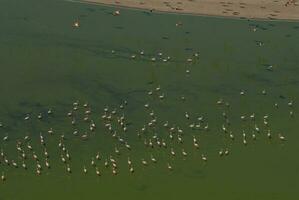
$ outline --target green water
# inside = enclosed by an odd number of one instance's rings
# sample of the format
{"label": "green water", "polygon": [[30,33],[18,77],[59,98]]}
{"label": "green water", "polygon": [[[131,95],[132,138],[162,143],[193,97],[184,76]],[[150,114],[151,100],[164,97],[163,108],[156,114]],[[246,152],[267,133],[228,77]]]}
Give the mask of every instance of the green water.
{"label": "green water", "polygon": [[[1,145],[10,160],[15,160],[21,165],[21,159],[17,157],[16,140],[21,140],[26,135],[30,135],[35,152],[41,157],[43,149],[39,143],[39,133],[43,132],[50,156],[51,170],[43,169],[41,177],[36,175],[34,163],[31,158],[27,159],[28,170],[16,169],[1,162],[0,173],[5,171],[6,181],[0,184],[0,200],[51,199],[201,199],[265,199],[297,199],[299,185],[298,128],[299,44],[299,22],[250,21],[244,20],[162,14],[151,14],[146,12],[121,9],[121,16],[112,16],[113,8],[54,0],[43,1],[33,0],[22,1],[14,0],[2,0],[0,4],[0,71],[0,121],[4,126],[0,129]],[[117,109],[120,116],[124,112],[129,124],[127,133],[117,132],[133,146],[130,152],[107,133],[101,118],[105,106]],[[78,100],[81,104],[89,102],[92,112],[91,117],[98,127],[86,142],[79,137],[71,134],[77,128],[81,134],[88,129],[88,123],[83,122],[83,107],[79,108],[76,127],[72,126],[67,114],[72,108],[72,103]],[[154,109],[157,120],[156,134],[167,141],[168,148],[146,148],[136,134],[151,118],[148,113]],[[119,175],[113,176],[110,169],[104,168],[104,159],[96,161],[103,176],[97,177],[89,162],[99,150],[104,158],[113,155],[118,161]],[[66,135],[65,143],[72,157],[71,166],[73,173],[69,175],[60,159],[58,144],[61,133]],[[162,125],[165,121],[184,129],[183,144],[169,140],[167,131]],[[244,123],[240,118],[241,114],[249,117],[253,112],[256,116],[256,123],[261,129],[255,142],[250,137],[255,124],[248,119]],[[227,112],[231,125],[227,128],[233,131],[236,140],[232,141],[220,128],[224,122],[222,112]],[[199,116],[205,116],[204,126],[209,123],[209,131],[189,129],[188,125],[196,121]],[[165,95],[163,101],[146,94],[159,86]],[[266,135],[267,128],[263,125],[262,117],[269,114],[269,126],[273,137],[270,141]],[[153,56],[159,59],[158,52],[163,52],[163,58],[171,56],[170,62],[150,61]],[[200,150],[194,150],[192,142],[193,134],[200,139]],[[133,160],[135,174],[128,173],[127,156]],[[231,151],[228,156],[219,157],[218,152],[221,148],[227,148]],[[247,133],[248,146],[242,144],[242,129]],[[229,103],[230,107],[215,105],[220,98]],[[280,132],[287,138],[286,142],[280,141],[276,135]],[[159,160],[157,164],[150,163],[151,153]],[[177,154],[175,158],[170,157],[170,147],[174,148]],[[140,163],[142,158],[146,158],[150,165],[145,167]],[[75,20],[80,20],[80,28],[71,27]],[[180,152],[183,147],[189,154],[184,159]],[[129,103],[122,111],[119,106],[125,100]],[[53,137],[46,133],[50,127],[55,131]],[[115,145],[120,149],[121,155],[115,155],[114,150]],[[201,161],[201,154],[207,155],[208,163]],[[24,122],[25,113],[30,113],[31,119]],[[49,108],[53,109],[53,116],[45,114]],[[83,165],[87,165],[88,173],[83,175]],[[150,103],[150,111],[143,108],[145,103]],[[167,162],[171,163],[173,171],[167,170]],[[39,113],[43,114],[43,120],[36,119]],[[186,111],[190,114],[189,121],[184,116]],[[6,142],[1,139],[7,135],[10,139]],[[193,58],[192,64],[186,62],[187,58]],[[269,65],[273,65],[273,71],[266,70]],[[287,105],[290,101],[294,102],[293,108]],[[154,133],[148,132],[145,137],[149,138]],[[142,50],[146,53],[143,57],[138,53]],[[199,58],[191,56],[199,51]],[[174,26],[179,20],[183,26]],[[133,54],[137,54],[136,59],[130,59]],[[240,95],[241,90],[245,90],[245,96]],[[267,94],[262,96],[262,90],[266,90]],[[290,117],[289,111],[293,111],[294,116]],[[257,32],[251,31],[257,25]],[[185,96],[186,100],[182,101],[180,96]]]}

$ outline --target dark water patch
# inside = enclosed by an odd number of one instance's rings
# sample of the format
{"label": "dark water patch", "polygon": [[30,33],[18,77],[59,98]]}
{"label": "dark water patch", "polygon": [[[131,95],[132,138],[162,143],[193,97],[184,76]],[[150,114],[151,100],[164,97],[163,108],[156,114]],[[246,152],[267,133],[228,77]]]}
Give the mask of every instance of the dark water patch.
{"label": "dark water patch", "polygon": [[197,169],[187,172],[184,173],[184,176],[191,179],[197,179],[201,180],[206,179],[206,173],[205,175],[204,170],[200,169]]}
{"label": "dark water patch", "polygon": [[152,13],[151,12],[143,11],[141,12],[146,16],[152,16]]}
{"label": "dark water patch", "polygon": [[97,10],[94,8],[86,8],[87,11],[91,12],[95,12]]}
{"label": "dark water patch", "polygon": [[107,15],[113,16],[113,12],[109,11],[104,11],[104,14]]}
{"label": "dark water patch", "polygon": [[283,83],[279,83],[275,84],[276,87],[289,86],[298,86],[299,84],[299,80],[289,80],[291,81],[286,81]]}
{"label": "dark water patch", "polygon": [[279,95],[279,98],[284,99],[285,99],[287,98],[283,95]]}
{"label": "dark water patch", "polygon": [[140,90],[130,90],[123,93],[121,94],[124,95],[132,95],[133,98],[133,95],[144,94],[146,94],[146,90],[142,90],[138,89]]}
{"label": "dark water patch", "polygon": [[80,14],[79,17],[80,18],[78,19],[85,18],[89,15],[85,14]]}
{"label": "dark water patch", "polygon": [[149,186],[145,184],[141,184],[137,186],[136,187],[135,189],[140,192],[144,192],[149,189]]}
{"label": "dark water patch", "polygon": [[115,26],[114,28],[119,30],[123,30],[125,28],[122,26]]}
{"label": "dark water patch", "polygon": [[[87,82],[84,78],[74,77],[69,80],[71,83],[72,87],[80,93],[85,96],[90,97],[96,102],[101,100],[101,95],[105,94],[106,96],[111,98],[114,99],[114,102],[122,102],[123,98],[126,98],[120,94],[122,94],[120,89],[113,86],[111,84],[105,83],[99,80],[94,79],[90,78]],[[98,91],[102,91],[99,94]]]}
{"label": "dark water patch", "polygon": [[20,101],[19,104],[19,106],[27,108],[35,109],[39,109],[44,108],[45,105],[44,105],[39,102],[34,102],[24,101]]}
{"label": "dark water patch", "polygon": [[193,48],[185,48],[185,51],[193,51]]}
{"label": "dark water patch", "polygon": [[257,82],[264,83],[268,85],[268,86],[273,85],[273,81],[270,81],[272,80],[266,78],[265,76],[255,73],[253,73],[245,75],[246,78],[252,81]]}

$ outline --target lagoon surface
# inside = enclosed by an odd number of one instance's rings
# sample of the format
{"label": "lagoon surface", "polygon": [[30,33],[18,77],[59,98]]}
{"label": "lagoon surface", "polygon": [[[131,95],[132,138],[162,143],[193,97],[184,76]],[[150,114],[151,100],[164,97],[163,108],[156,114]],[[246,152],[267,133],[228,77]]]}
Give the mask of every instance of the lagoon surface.
{"label": "lagoon surface", "polygon": [[[0,88],[1,95],[0,102],[0,147],[6,155],[0,158],[0,173],[4,174],[6,180],[0,182],[0,200],[67,199],[184,199],[213,199],[246,200],[257,199],[268,200],[295,199],[299,194],[298,124],[299,76],[299,22],[275,21],[262,21],[155,13],[138,10],[122,9],[119,16],[112,15],[116,8],[58,0],[36,1],[1,0],[0,7],[0,67],[1,71]],[[113,126],[118,138],[123,138],[131,147],[130,151],[111,134],[105,126],[108,122],[102,119],[106,106],[117,111],[116,116],[126,116],[126,133],[115,122]],[[66,166],[61,160],[62,153],[58,146],[62,134],[65,138],[64,143],[72,159],[67,162],[73,173],[67,173]],[[16,148],[17,141],[21,142],[26,155],[27,171],[21,167],[22,160]],[[117,175],[113,175],[110,166],[106,168],[103,162],[111,156],[117,160]],[[102,176],[98,176],[90,163],[98,151],[101,155],[101,160],[95,160]],[[41,175],[36,174],[36,162],[31,158],[34,153],[39,157],[42,166]],[[50,170],[44,166],[44,148],[49,152]],[[74,109],[73,103],[79,101],[78,111],[72,111],[74,117],[68,117],[67,113]],[[127,161],[128,157],[132,160],[135,172],[129,173]],[[23,140],[27,134],[35,151],[27,150],[28,141]],[[167,148],[157,146],[155,137],[167,143]],[[5,164],[5,158],[18,164],[18,168]],[[153,148],[144,146],[144,141],[154,141]],[[170,127],[175,127],[173,141],[169,137]],[[157,121],[153,128],[146,126],[153,118]],[[91,112],[87,121],[82,120],[88,108]],[[91,120],[97,125],[94,131],[89,131]],[[45,138],[46,148],[40,144],[40,134]],[[198,139],[199,149],[194,148],[193,136]],[[219,156],[221,149],[229,151],[228,155]],[[150,162],[151,154],[157,159],[157,163]],[[80,27],[72,27],[76,21],[80,22]],[[83,165],[88,169],[87,175],[83,173]],[[142,164],[141,159],[147,160],[148,166]],[[198,128],[189,128],[193,124],[199,124]],[[140,133],[145,124],[147,131]],[[89,137],[85,140],[81,139],[84,134]],[[178,143],[178,137],[183,139],[183,143]],[[172,170],[167,169],[167,163],[172,166]],[[120,151],[119,155],[115,153],[115,147]],[[171,148],[177,153],[171,156]],[[75,117],[76,125],[70,124]],[[24,120],[25,116],[30,116],[30,120]],[[169,121],[169,128],[163,127]],[[73,134],[74,130],[79,131],[78,135]],[[188,156],[182,156],[183,149]],[[82,107],[88,101],[88,107]],[[154,95],[147,95],[152,90]],[[249,117],[254,113],[254,120]],[[48,109],[54,113],[47,114]],[[53,134],[47,132],[52,128]],[[229,138],[232,133],[235,139]]]}

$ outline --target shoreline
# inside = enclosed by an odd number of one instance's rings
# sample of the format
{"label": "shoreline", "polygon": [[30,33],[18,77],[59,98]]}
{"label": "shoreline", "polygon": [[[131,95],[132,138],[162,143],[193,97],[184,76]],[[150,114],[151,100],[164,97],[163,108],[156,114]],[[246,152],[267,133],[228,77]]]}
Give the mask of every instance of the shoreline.
{"label": "shoreline", "polygon": [[[153,8],[152,11],[153,13],[164,14],[170,14],[183,15],[192,16],[211,17],[229,19],[247,20],[264,21],[278,21],[295,22],[299,22],[299,6],[296,7],[291,8],[296,10],[297,11],[298,9],[298,12],[295,12],[296,18],[287,18],[274,16],[272,17],[264,17],[254,16],[254,17],[242,15],[243,14],[237,15],[230,14],[226,15],[209,13],[194,12],[185,10],[170,10]],[[144,7],[133,5],[110,3],[102,2],[102,0],[65,0],[67,1],[76,3],[80,3],[94,5],[105,6],[120,9],[127,9],[152,12],[151,11],[151,9],[144,6]]]}

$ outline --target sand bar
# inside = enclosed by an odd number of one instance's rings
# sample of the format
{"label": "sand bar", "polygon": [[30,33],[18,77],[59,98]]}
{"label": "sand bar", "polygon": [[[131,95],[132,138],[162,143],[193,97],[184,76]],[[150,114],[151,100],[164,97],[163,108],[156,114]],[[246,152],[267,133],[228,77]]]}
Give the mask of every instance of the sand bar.
{"label": "sand bar", "polygon": [[129,7],[150,10],[154,12],[156,11],[167,12],[172,12],[185,14],[208,15],[218,16],[235,17],[242,17],[260,19],[278,19],[295,20],[299,20],[299,0],[249,0],[251,1],[243,0],[228,0],[230,1],[222,0],[82,0],[82,1],[91,3],[95,3],[119,6],[120,7]]}

